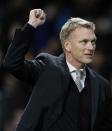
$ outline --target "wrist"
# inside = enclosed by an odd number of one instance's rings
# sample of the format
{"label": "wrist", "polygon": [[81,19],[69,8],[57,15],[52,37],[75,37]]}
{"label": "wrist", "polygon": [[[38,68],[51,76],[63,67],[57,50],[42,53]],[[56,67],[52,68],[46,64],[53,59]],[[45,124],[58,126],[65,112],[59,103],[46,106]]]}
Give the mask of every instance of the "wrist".
{"label": "wrist", "polygon": [[37,23],[30,21],[28,21],[28,24],[32,26],[32,27],[36,29],[38,25],[37,24]]}
{"label": "wrist", "polygon": [[21,29],[22,31],[28,33],[29,35],[33,34],[33,31],[34,33],[36,29],[31,25],[28,23],[26,23]]}

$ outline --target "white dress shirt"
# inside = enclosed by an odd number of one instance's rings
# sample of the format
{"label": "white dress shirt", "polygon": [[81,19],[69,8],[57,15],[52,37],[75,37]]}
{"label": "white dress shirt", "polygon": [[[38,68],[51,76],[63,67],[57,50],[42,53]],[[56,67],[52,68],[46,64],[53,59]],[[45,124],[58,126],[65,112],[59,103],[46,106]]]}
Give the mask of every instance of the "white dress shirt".
{"label": "white dress shirt", "polygon": [[[73,77],[74,83],[76,79],[76,72],[74,72],[78,69],[73,66],[67,61],[66,62],[68,66],[69,70],[69,71],[71,75],[72,79]],[[81,79],[81,83],[83,89],[85,85],[86,72],[85,68],[81,69],[80,69],[84,74],[82,78]]]}

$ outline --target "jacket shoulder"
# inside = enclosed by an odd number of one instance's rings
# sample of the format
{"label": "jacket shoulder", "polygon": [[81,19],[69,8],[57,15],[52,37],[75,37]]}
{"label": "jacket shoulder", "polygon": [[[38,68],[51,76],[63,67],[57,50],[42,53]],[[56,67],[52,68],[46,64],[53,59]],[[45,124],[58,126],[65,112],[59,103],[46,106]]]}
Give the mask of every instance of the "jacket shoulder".
{"label": "jacket shoulder", "polygon": [[102,83],[110,84],[109,83],[109,81],[100,74],[94,70],[89,67],[88,69],[89,71],[93,76],[94,77],[100,81]]}
{"label": "jacket shoulder", "polygon": [[59,57],[57,56],[55,56],[51,54],[45,53],[41,53],[35,57],[35,59],[36,61],[41,63],[42,64],[47,65],[45,64],[50,65],[54,66],[52,65],[56,66],[55,65],[57,66],[58,62],[57,58]]}
{"label": "jacket shoulder", "polygon": [[105,82],[105,84],[109,84],[109,81],[101,75],[98,73],[94,71],[94,73],[99,80],[99,82],[100,80],[103,85]]}

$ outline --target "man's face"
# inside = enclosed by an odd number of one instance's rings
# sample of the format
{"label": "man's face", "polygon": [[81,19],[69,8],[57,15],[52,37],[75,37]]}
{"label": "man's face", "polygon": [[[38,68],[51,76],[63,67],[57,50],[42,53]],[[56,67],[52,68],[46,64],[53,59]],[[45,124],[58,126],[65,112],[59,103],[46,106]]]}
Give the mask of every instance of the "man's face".
{"label": "man's face", "polygon": [[71,63],[71,64],[75,65],[76,63],[76,66],[83,66],[84,64],[88,64],[92,62],[96,46],[96,37],[94,31],[88,28],[83,27],[79,27],[75,29],[71,34],[69,38],[69,40],[68,44],[65,45],[67,46],[65,46],[67,54],[69,54],[69,57],[68,58]]}

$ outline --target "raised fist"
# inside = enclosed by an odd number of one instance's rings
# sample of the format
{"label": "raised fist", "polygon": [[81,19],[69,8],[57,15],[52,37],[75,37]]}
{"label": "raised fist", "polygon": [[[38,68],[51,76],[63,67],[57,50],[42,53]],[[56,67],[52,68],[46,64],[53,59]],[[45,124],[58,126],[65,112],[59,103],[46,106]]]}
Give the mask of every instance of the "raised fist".
{"label": "raised fist", "polygon": [[46,20],[46,16],[45,12],[41,9],[35,9],[31,10],[29,15],[29,19],[28,23],[34,27],[35,28],[40,25],[44,24],[45,20]]}

